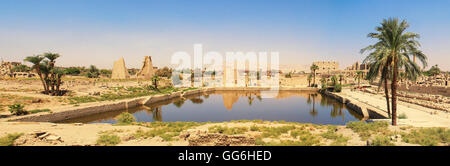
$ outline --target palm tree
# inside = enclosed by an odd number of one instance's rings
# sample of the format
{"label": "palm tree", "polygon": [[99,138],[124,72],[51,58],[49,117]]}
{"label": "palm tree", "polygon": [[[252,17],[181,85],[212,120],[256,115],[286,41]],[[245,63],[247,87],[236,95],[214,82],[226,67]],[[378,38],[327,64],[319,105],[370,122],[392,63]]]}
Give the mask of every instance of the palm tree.
{"label": "palm tree", "polygon": [[[57,86],[59,87],[60,86],[55,84],[61,83],[60,80],[58,82],[58,78],[61,78],[63,74],[63,72],[58,70],[54,70],[55,64],[55,60],[61,56],[57,53],[56,53],[46,52],[48,53],[44,53],[42,56],[48,59],[48,61],[45,61],[47,74],[44,74],[44,79],[45,79],[47,83],[47,87],[51,92],[52,95],[59,94],[59,90],[56,90]],[[56,73],[53,71],[58,71],[58,73]]]}
{"label": "palm tree", "polygon": [[332,85],[335,86],[336,86],[338,80],[337,79],[336,75],[333,75],[331,78]]}
{"label": "palm tree", "polygon": [[343,77],[345,77],[341,74],[339,74],[338,77],[339,77],[339,81],[340,85],[342,85]]}
{"label": "palm tree", "polygon": [[44,53],[43,56],[49,60],[49,65],[52,69],[54,67],[55,61],[58,57],[59,57],[61,56],[57,53],[53,53],[47,52],[48,53]]}
{"label": "palm tree", "polygon": [[378,42],[373,45],[370,45],[362,50],[363,51],[373,50],[373,52],[379,51],[387,54],[385,55],[387,59],[390,59],[390,62],[388,66],[391,70],[392,74],[391,93],[392,103],[392,125],[397,125],[397,86],[398,81],[399,69],[402,68],[405,72],[409,79],[416,79],[420,75],[421,71],[420,67],[410,58],[414,56],[420,60],[424,67],[427,65],[427,59],[426,55],[422,53],[419,49],[420,45],[416,39],[420,37],[419,34],[407,32],[404,31],[409,27],[409,24],[404,20],[400,22],[398,18],[390,18],[382,21],[381,26],[376,27],[376,33],[369,33],[367,37],[378,39]]}
{"label": "palm tree", "polygon": [[355,80],[359,81],[358,82],[358,89],[360,86],[360,82],[363,75],[363,72],[361,71],[356,71],[356,75],[354,75]]}
{"label": "palm tree", "polygon": [[327,85],[327,79],[324,77],[323,76],[320,80],[320,81],[322,85],[322,89],[325,89]]}
{"label": "palm tree", "polygon": [[29,72],[31,69],[26,65],[18,65],[16,66],[10,70],[13,72]]}
{"label": "palm tree", "polygon": [[311,87],[311,85],[312,75],[310,73],[307,78],[308,82],[308,86]]}
{"label": "palm tree", "polygon": [[63,69],[59,68],[54,68],[53,70],[52,68],[52,73],[53,73],[55,78],[54,83],[55,89],[54,87],[55,91],[54,90],[53,95],[61,95],[60,88],[61,84],[63,83],[61,79],[62,77],[65,73],[65,71]]}
{"label": "palm tree", "polygon": [[32,66],[32,70],[33,68],[39,76],[43,85],[44,89],[44,93],[47,93],[48,91],[46,84],[42,76],[41,69],[40,71],[41,67],[41,63],[44,58],[45,57],[43,57],[39,55],[34,55],[36,56],[29,56],[24,59],[24,61],[25,61],[29,62],[33,64]]}
{"label": "palm tree", "polygon": [[313,64],[310,68],[310,69],[313,74],[313,86],[317,85],[315,83],[316,78],[315,80],[316,76],[316,69],[317,71],[319,67],[317,65]]}
{"label": "palm tree", "polygon": [[[380,83],[379,81],[378,88],[379,86],[378,91],[381,86],[382,82],[384,82],[384,86],[385,98],[386,99],[388,116],[391,117],[389,100],[388,81],[391,77],[392,73],[390,72],[389,65],[391,62],[389,58],[388,53],[384,53],[382,49],[373,52],[368,56],[367,56],[363,62],[363,63],[368,64],[369,68],[369,72],[367,74],[366,78],[371,81],[377,78],[380,72],[381,72]],[[365,52],[361,49],[361,53]]]}

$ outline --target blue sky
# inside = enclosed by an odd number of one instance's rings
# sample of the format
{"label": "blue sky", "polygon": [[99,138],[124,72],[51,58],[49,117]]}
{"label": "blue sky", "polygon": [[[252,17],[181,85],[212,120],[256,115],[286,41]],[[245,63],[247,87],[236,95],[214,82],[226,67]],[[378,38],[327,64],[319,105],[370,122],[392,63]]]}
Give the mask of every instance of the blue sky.
{"label": "blue sky", "polygon": [[177,51],[191,52],[195,43],[202,43],[205,51],[218,51],[224,53],[228,51],[279,51],[281,64],[299,64],[308,65],[317,60],[334,60],[340,62],[342,69],[356,61],[360,61],[365,57],[358,53],[360,49],[374,42],[366,37],[384,18],[395,17],[407,20],[411,25],[409,31],[421,34],[422,49],[429,57],[430,65],[438,64],[443,69],[450,70],[450,62],[447,57],[450,53],[450,0],[305,0],[289,1],[243,0],[134,0],[1,0],[0,5],[0,58],[11,61],[21,61],[24,57],[48,51],[58,52],[63,55],[58,63],[64,66],[86,66],[93,64],[103,68],[111,68],[114,60],[124,56],[128,67],[139,67],[144,56],[151,56],[157,66],[169,65],[171,54]]}

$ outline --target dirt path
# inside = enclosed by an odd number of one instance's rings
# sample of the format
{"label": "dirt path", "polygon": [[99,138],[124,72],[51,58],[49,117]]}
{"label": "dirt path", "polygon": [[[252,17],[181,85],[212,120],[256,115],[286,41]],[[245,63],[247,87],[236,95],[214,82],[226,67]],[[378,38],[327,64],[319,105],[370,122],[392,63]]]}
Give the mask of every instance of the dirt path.
{"label": "dirt path", "polygon": [[[404,114],[407,116],[407,119],[399,119],[399,125],[409,125],[417,127],[450,127],[450,114],[432,109],[424,107],[403,102],[399,101],[397,106],[398,110],[397,115]],[[370,105],[386,111],[386,101],[384,97],[380,95],[376,95],[359,91],[342,90],[342,95],[352,100],[356,100]]]}

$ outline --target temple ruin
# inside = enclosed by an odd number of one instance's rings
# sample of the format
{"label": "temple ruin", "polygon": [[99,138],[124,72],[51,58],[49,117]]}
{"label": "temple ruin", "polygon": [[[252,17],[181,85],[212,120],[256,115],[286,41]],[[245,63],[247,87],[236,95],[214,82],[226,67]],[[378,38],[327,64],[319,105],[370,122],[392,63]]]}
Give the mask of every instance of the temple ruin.
{"label": "temple ruin", "polygon": [[0,77],[13,78],[30,78],[35,77],[38,75],[32,72],[17,72],[13,71],[14,67],[21,65],[23,64],[19,62],[6,62],[2,60],[2,61],[0,64]]}
{"label": "temple ruin", "polygon": [[149,56],[145,56],[144,63],[141,69],[136,75],[137,78],[144,79],[151,79],[155,72],[153,67],[151,57]]}
{"label": "temple ruin", "polygon": [[334,61],[315,61],[317,62],[313,62],[313,65],[319,66],[318,67],[317,71],[316,69],[316,74],[323,74],[333,72],[335,72],[339,70],[339,63]]}
{"label": "temple ruin", "polygon": [[127,69],[125,65],[124,59],[123,57],[118,60],[114,62],[114,64],[111,76],[112,79],[126,79],[130,78],[130,76]]}
{"label": "temple ruin", "polygon": [[152,78],[155,73],[156,67],[153,67],[151,57],[149,56],[145,56],[145,57],[142,68],[133,76],[130,76],[128,70],[125,65],[124,58],[120,58],[120,59],[114,62],[114,64],[111,77],[113,79],[127,79],[131,78],[146,79],[148,80]]}

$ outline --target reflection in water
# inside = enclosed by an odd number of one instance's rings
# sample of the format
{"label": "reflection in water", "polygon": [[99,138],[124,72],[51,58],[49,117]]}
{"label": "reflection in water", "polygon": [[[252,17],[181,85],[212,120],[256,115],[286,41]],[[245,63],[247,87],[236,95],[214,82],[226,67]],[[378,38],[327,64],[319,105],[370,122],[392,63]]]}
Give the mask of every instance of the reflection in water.
{"label": "reflection in water", "polygon": [[198,104],[202,104],[203,102],[203,98],[202,100],[200,96],[197,97],[189,99],[193,102],[191,103]]}
{"label": "reflection in water", "polygon": [[185,100],[186,99],[181,99],[177,101],[174,101],[173,103],[174,105],[179,108],[184,104]]}
{"label": "reflection in water", "polygon": [[356,121],[362,118],[353,111],[350,111],[342,104],[332,99],[317,93],[313,92],[280,91],[275,98],[262,98],[259,91],[216,91],[216,92],[200,95],[193,95],[188,97],[158,102],[150,105],[131,109],[116,111],[63,121],[63,123],[71,123],[75,122],[90,123],[115,123],[115,117],[125,110],[134,115],[138,121],[163,121],[163,116],[165,121],[196,121],[200,122],[213,121],[225,121],[245,119],[258,119],[274,121],[275,120],[280,120],[309,123],[328,124],[344,124],[350,121]]}
{"label": "reflection in water", "polygon": [[157,107],[152,108],[152,114],[153,112],[152,116],[153,114],[153,120],[158,121],[162,121],[162,114],[161,110],[162,112],[162,108],[161,106],[157,106]]}

